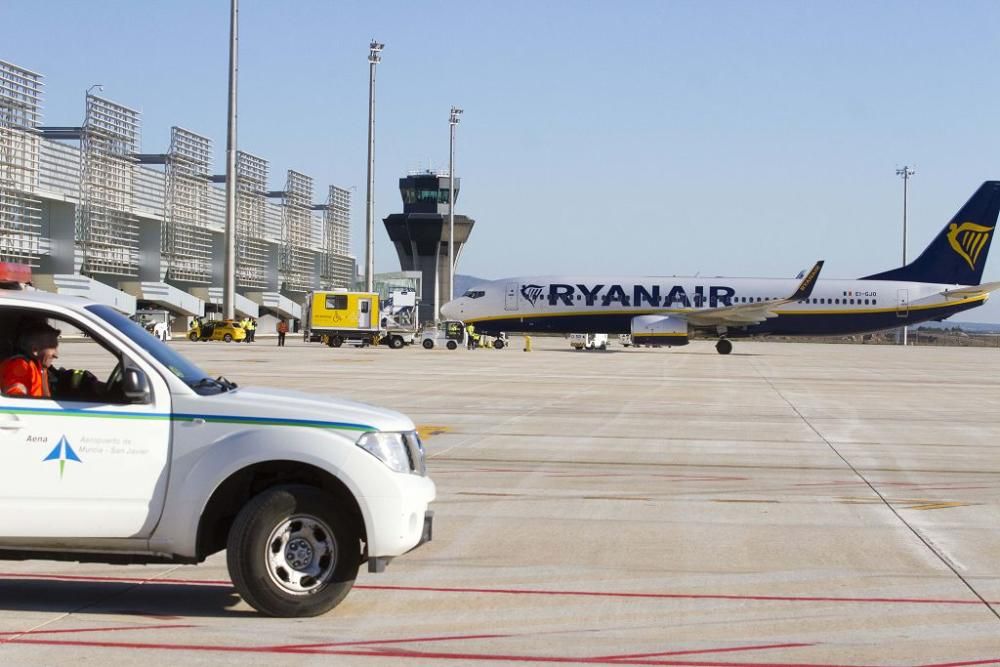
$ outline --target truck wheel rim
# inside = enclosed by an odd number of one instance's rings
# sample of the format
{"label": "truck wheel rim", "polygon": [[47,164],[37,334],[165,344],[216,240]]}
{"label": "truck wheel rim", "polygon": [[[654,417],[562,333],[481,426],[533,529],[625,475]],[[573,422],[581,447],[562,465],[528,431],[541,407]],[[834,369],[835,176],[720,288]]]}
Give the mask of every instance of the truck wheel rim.
{"label": "truck wheel rim", "polygon": [[265,557],[268,574],[275,585],[286,592],[298,595],[305,595],[315,592],[328,582],[334,571],[337,561],[337,545],[332,531],[322,520],[310,515],[295,515],[285,520],[272,531],[265,547]]}

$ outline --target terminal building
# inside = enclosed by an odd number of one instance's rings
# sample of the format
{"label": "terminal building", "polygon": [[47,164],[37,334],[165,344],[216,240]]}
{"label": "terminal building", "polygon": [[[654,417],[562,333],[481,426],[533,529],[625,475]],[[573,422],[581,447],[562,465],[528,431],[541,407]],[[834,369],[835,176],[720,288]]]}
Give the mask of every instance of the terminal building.
{"label": "terminal building", "polygon": [[[42,75],[0,60],[0,261],[31,265],[34,286],[59,293],[82,295],[130,314],[145,308],[165,309],[176,315],[176,328],[184,327],[189,316],[206,316],[221,309],[224,270],[225,176],[213,173],[211,139],[178,126],[158,140],[164,151],[148,154],[140,151],[141,119],[138,111],[87,92],[83,125],[70,127],[44,125],[41,111]],[[241,150],[237,157],[236,263],[237,315],[261,318],[300,318],[304,294],[315,289],[352,288],[357,261],[349,254],[351,191],[332,185],[320,192],[308,175],[288,169],[281,190],[269,190],[270,166],[266,159]]]}
{"label": "terminal building", "polygon": [[[403,213],[391,214],[383,220],[390,239],[395,245],[402,270],[420,272],[421,296],[419,307],[420,322],[436,321],[440,307],[446,303],[452,278],[449,260],[449,174],[427,171],[412,174],[400,179],[399,185],[403,201]],[[454,247],[455,265],[476,221],[466,216],[454,214]],[[460,189],[460,179],[456,178],[454,188],[456,202]]]}

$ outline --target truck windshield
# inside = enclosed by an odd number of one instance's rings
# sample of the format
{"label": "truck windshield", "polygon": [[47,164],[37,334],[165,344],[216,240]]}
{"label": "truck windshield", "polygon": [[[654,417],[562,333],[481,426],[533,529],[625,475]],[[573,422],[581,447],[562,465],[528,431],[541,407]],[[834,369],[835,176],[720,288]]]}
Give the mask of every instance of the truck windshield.
{"label": "truck windshield", "polygon": [[109,306],[96,304],[85,306],[86,309],[117,329],[155,358],[160,363],[187,384],[194,385],[204,380],[207,376],[205,372],[161,341],[155,336],[147,332],[143,327]]}

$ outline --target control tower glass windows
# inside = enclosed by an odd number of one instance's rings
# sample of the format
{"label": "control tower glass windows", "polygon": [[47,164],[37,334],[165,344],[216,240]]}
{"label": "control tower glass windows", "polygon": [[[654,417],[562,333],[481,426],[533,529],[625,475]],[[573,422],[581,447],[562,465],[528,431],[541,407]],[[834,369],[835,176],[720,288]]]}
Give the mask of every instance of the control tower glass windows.
{"label": "control tower glass windows", "polygon": [[427,189],[403,188],[402,193],[404,204],[414,204],[420,202],[429,202],[443,204],[447,204],[449,200],[449,191],[446,189],[435,189],[431,190]]}

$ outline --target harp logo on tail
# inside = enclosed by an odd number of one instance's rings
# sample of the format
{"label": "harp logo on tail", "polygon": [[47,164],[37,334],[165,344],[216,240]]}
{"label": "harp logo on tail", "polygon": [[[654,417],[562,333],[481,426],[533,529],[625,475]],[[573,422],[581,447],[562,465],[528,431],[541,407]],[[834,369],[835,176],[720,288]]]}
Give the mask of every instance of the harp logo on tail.
{"label": "harp logo on tail", "polygon": [[960,225],[954,223],[950,224],[947,238],[952,249],[967,262],[972,270],[976,269],[975,265],[982,250],[990,238],[990,234],[994,228],[981,225],[970,222],[965,222]]}

